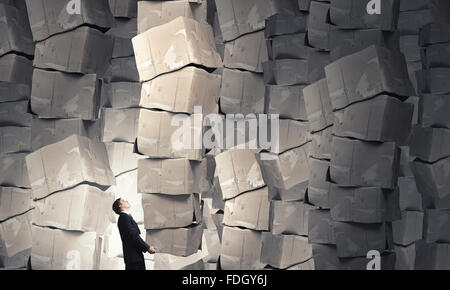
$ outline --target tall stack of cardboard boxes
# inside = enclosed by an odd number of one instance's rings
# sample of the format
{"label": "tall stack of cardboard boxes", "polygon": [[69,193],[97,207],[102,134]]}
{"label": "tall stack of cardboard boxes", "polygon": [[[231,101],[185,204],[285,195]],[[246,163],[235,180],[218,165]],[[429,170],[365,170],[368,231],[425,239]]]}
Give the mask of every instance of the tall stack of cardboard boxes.
{"label": "tall stack of cardboard boxes", "polygon": [[[116,182],[110,168],[104,144],[94,139],[98,134],[93,122],[98,119],[102,80],[109,65],[113,47],[113,39],[103,33],[112,26],[113,20],[108,1],[81,1],[77,4],[61,0],[26,1],[35,48],[35,54],[30,106],[33,114],[31,133],[33,152],[26,157],[29,177],[36,209],[33,216],[31,265],[32,269],[98,269],[100,261],[98,235],[102,235],[112,217],[110,208],[114,195],[104,190]],[[92,140],[84,136],[93,136]]]}
{"label": "tall stack of cardboard boxes", "polygon": [[[324,75],[323,66],[329,62],[328,53],[319,51],[309,46],[306,41],[308,14],[304,12],[293,14],[282,13],[273,15],[266,20],[265,34],[269,56],[269,60],[263,64],[266,89],[266,97],[265,112],[272,119],[274,113],[280,117],[279,124],[278,147],[269,154],[261,154],[261,162],[266,181],[270,189],[270,233],[264,234],[262,253],[262,261],[273,267],[278,268],[307,269],[313,269],[311,246],[308,242],[308,214],[312,206],[307,202],[306,193],[310,176],[310,164],[309,157],[311,149],[310,124],[308,117],[306,103],[303,96],[303,88],[318,78]],[[282,248],[282,253],[277,257],[271,249],[279,244]]]}
{"label": "tall stack of cardboard boxes", "polygon": [[[225,201],[224,205],[213,198],[217,207],[224,206],[223,227],[221,240],[220,267],[225,270],[234,269],[263,269],[267,263],[262,262],[262,249],[264,241],[279,244],[297,242],[292,240],[288,241],[274,237],[269,233],[269,188],[264,180],[259,160],[260,150],[249,145],[259,145],[256,139],[257,133],[250,130],[258,130],[259,122],[269,122],[260,119],[259,114],[263,114],[265,109],[265,90],[263,70],[263,63],[269,59],[264,35],[265,19],[284,9],[295,10],[296,1],[247,1],[215,0],[217,11],[217,21],[219,25],[221,38],[224,42],[224,66],[220,97],[220,110],[227,122],[225,130],[226,134],[222,148],[215,157],[216,168],[215,191]],[[280,255],[267,257],[275,262],[285,253],[276,253]]]}
{"label": "tall stack of cardboard boxes", "polygon": [[111,207],[113,200],[113,194],[103,189],[115,183],[115,179],[109,165],[106,149],[103,143],[93,141],[86,137],[73,135],[63,140],[44,147],[26,156],[26,161],[36,209],[34,211],[32,231],[33,245],[31,255],[31,268],[37,270],[77,270],[81,269],[88,270],[97,269],[99,264],[99,252],[97,242],[97,235],[102,235],[112,218]]}
{"label": "tall stack of cardboard boxes", "polygon": [[450,215],[450,183],[448,177],[450,165],[450,119],[448,115],[448,109],[450,105],[448,78],[450,70],[450,61],[448,57],[450,46],[450,28],[449,1],[428,1],[433,15],[433,22],[421,27],[419,39],[422,67],[416,74],[418,84],[419,102],[419,125],[414,128],[410,147],[411,155],[415,158],[411,165],[417,184],[418,190],[422,196],[424,213],[423,222],[423,239],[415,244],[416,255],[415,260],[415,269],[424,270],[446,270],[450,269],[449,245],[450,241],[449,219]]}
{"label": "tall stack of cardboard boxes", "polygon": [[[321,115],[319,119],[323,124],[331,117],[332,145],[328,153],[329,163],[324,160],[314,162],[323,174],[313,174],[320,179],[312,178],[308,192],[310,202],[320,207],[309,212],[309,239],[313,246],[315,269],[365,269],[368,264],[367,255],[377,254],[381,255],[381,268],[392,269],[394,265],[392,222],[400,219],[399,195],[397,182],[400,163],[400,153],[399,146],[405,143],[409,135],[414,105],[402,102],[413,94],[404,57],[399,51],[395,36],[389,31],[395,31],[400,3],[393,1],[382,7],[384,13],[367,16],[366,1],[349,1],[311,2],[309,12],[308,38],[311,45],[317,44],[322,48],[330,51],[333,62],[325,67],[326,78],[306,87],[303,91],[307,104],[315,100],[321,110],[311,116]],[[396,233],[400,240],[409,234],[399,228]]]}
{"label": "tall stack of cardboard boxes", "polygon": [[34,48],[26,10],[25,1],[0,1],[0,16],[2,20],[0,24],[0,268],[22,268],[27,266],[31,250],[31,217],[29,212],[32,207],[31,193],[25,161],[26,154],[31,151],[31,115],[28,110],[28,105],[31,88],[32,68],[32,60],[34,52]]}
{"label": "tall stack of cardboard boxes", "polygon": [[139,1],[138,6],[138,35],[132,39],[138,72],[142,89],[136,150],[147,158],[138,160],[138,191],[142,193],[142,203],[144,210],[144,225],[147,232],[147,242],[157,248],[158,252],[155,256],[155,269],[204,269],[203,259],[204,252],[200,251],[203,233],[202,218],[200,206],[200,192],[209,190],[202,187],[207,175],[205,153],[203,145],[203,116],[213,113],[217,113],[220,84],[219,76],[208,71],[223,65],[221,59],[216,50],[212,29],[206,22],[206,4],[201,1]]}

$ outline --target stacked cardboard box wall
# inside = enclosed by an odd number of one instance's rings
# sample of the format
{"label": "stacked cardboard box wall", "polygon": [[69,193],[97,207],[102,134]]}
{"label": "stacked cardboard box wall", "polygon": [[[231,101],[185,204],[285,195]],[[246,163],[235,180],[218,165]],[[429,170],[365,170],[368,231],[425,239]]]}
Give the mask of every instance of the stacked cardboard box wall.
{"label": "stacked cardboard box wall", "polygon": [[411,165],[419,191],[422,196],[423,208],[423,239],[412,245],[406,251],[411,252],[408,256],[415,259],[415,268],[420,270],[427,269],[446,270],[450,269],[449,241],[450,185],[448,175],[450,164],[449,152],[450,132],[450,119],[448,115],[450,88],[448,82],[450,63],[448,57],[450,46],[450,5],[449,1],[430,0],[428,4],[432,15],[432,23],[426,24],[420,29],[419,40],[421,60],[422,64],[421,69],[416,72],[416,78],[418,83],[419,105],[419,124],[414,129],[410,144],[411,155],[415,158]]}
{"label": "stacked cardboard box wall", "polygon": [[113,37],[103,34],[114,24],[108,1],[80,1],[80,8],[75,4],[71,7],[67,1],[32,1],[26,3],[34,41],[36,45],[30,106],[33,115],[32,132],[32,148],[34,152],[25,157],[36,210],[33,212],[31,269],[98,269],[100,264],[100,256],[102,245],[100,237],[104,234],[109,223],[113,218],[110,209],[115,196],[105,189],[115,184],[115,178],[110,168],[106,149],[104,144],[100,142],[95,122],[99,115],[100,97],[103,79],[111,58],[113,47]]}
{"label": "stacked cardboard box wall", "polygon": [[[319,117],[319,124],[331,125],[332,141],[324,160],[315,160],[311,168],[312,177],[308,191],[308,200],[320,208],[309,211],[309,239],[313,246],[315,269],[366,269],[368,261],[365,256],[375,253],[381,254],[381,268],[392,269],[394,265],[392,222],[400,219],[399,196],[397,183],[400,160],[399,146],[406,142],[411,124],[414,105],[402,102],[413,94],[403,55],[399,53],[398,40],[395,35],[400,2],[383,3],[383,13],[367,16],[366,1],[310,1],[308,35],[309,43],[330,52],[332,63],[325,67],[326,78],[303,89],[308,114]],[[310,110],[315,101],[318,109]],[[325,133],[319,141],[324,144]]]}
{"label": "stacked cardboard box wall", "polygon": [[[287,268],[295,264],[301,264],[311,258],[311,251],[306,239],[298,235],[305,234],[304,225],[298,221],[304,219],[303,202],[286,204],[281,200],[270,202],[282,196],[285,200],[301,200],[306,187],[305,182],[308,178],[304,168],[306,155],[300,146],[307,142],[307,136],[304,124],[296,120],[281,120],[280,145],[265,149],[275,152],[268,161],[259,150],[249,145],[260,145],[255,131],[266,130],[265,124],[271,124],[271,120],[266,120],[259,115],[266,112],[264,63],[270,65],[264,30],[267,18],[280,12],[298,12],[297,1],[240,1],[216,0],[218,30],[215,29],[217,39],[224,40],[224,66],[220,98],[220,109],[227,119],[226,130],[235,134],[225,135],[222,152],[216,155],[215,185],[226,204],[214,203],[220,207],[224,207],[223,226],[220,265],[221,269],[262,269],[268,265],[274,268]],[[289,158],[299,157],[299,162],[292,167],[288,163]],[[287,111],[297,115],[290,119],[296,119],[300,106],[297,101],[297,107]],[[296,212],[289,217],[290,209]],[[277,109],[273,109],[272,114],[278,114]],[[228,128],[230,122],[234,128]],[[286,152],[285,156],[277,154]],[[272,251],[276,247],[280,251]]]}
{"label": "stacked cardboard box wall", "polygon": [[[138,190],[142,195],[142,204],[144,211],[144,226],[146,230],[148,244],[155,246],[159,252],[155,255],[155,269],[202,269],[216,265],[212,249],[218,248],[218,232],[210,228],[203,230],[201,207],[201,195],[208,192],[210,183],[207,179],[208,162],[203,145],[203,115],[217,113],[220,84],[219,75],[209,72],[222,66],[222,60],[216,50],[212,28],[207,22],[207,1],[138,1],[138,35],[132,39],[138,72],[142,88],[136,150],[147,158],[138,160]],[[201,244],[203,235],[206,243]],[[208,222],[209,225],[215,226],[213,222]]]}
{"label": "stacked cardboard box wall", "polygon": [[24,1],[0,1],[0,16],[2,20],[0,24],[0,168],[0,268],[26,268],[31,250],[31,216],[29,212],[32,207],[30,186],[24,158],[31,149],[31,116],[28,112],[28,102],[31,90],[32,66],[34,47],[28,21],[26,6]]}

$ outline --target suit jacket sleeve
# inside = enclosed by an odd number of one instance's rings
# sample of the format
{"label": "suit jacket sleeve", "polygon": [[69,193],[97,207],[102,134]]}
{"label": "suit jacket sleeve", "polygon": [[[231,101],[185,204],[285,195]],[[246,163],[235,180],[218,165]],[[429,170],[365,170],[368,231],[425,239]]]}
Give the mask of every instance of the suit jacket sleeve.
{"label": "suit jacket sleeve", "polygon": [[150,248],[150,247],[140,236],[135,225],[132,224],[131,219],[128,215],[123,215],[122,219],[120,224],[119,222],[119,226],[127,238],[127,240],[131,241],[135,246],[138,249],[143,252],[147,252]]}

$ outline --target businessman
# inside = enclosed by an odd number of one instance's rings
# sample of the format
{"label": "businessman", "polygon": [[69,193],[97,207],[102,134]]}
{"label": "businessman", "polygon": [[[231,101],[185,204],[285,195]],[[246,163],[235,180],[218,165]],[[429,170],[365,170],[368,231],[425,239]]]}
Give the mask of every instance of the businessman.
{"label": "businessman", "polygon": [[119,215],[118,226],[122,242],[123,248],[124,261],[126,266],[126,270],[146,270],[145,265],[144,257],[143,253],[148,252],[153,255],[156,251],[155,247],[150,247],[140,236],[140,231],[138,226],[129,212],[131,206],[129,202],[120,198],[113,203],[112,207],[114,212]]}

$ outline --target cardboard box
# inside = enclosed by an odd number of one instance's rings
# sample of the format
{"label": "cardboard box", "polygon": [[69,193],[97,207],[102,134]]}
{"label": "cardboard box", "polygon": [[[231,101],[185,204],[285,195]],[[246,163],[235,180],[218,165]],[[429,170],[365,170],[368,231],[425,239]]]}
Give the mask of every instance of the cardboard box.
{"label": "cardboard box", "polygon": [[112,36],[106,35],[95,29],[84,26],[63,34],[55,35],[47,39],[36,44],[35,53],[35,57],[33,65],[38,68],[53,69],[60,71],[87,74],[96,74],[101,78],[108,68],[112,53],[114,42]]}
{"label": "cardboard box", "polygon": [[330,7],[330,21],[332,23],[340,28],[347,29],[355,29],[378,28],[387,31],[394,31],[397,27],[398,17],[400,4],[400,0],[389,1],[383,5],[381,5],[381,14],[368,14],[367,9],[370,1],[349,0],[347,1],[332,1]]}
{"label": "cardboard box", "polygon": [[332,181],[342,186],[363,186],[387,188],[392,188],[396,187],[398,176],[400,155],[400,151],[395,142],[378,143],[361,141],[337,137],[333,137],[333,152],[330,167],[330,176]]}
{"label": "cardboard box", "polygon": [[94,142],[85,137],[73,135],[64,140],[40,149],[26,156],[26,165],[28,168],[30,183],[33,190],[33,194],[35,198],[42,198],[54,192],[69,188],[84,182],[91,182],[100,185],[111,185],[115,184],[115,178],[110,168],[107,154],[104,143]]}
{"label": "cardboard box", "polygon": [[180,16],[182,16],[193,19],[201,23],[207,24],[207,4],[197,1],[190,1],[184,0],[182,1],[139,1],[138,4],[137,16],[138,24],[138,34],[143,33],[149,29],[169,22]]}
{"label": "cardboard box", "polygon": [[0,154],[0,185],[5,186],[19,187],[26,188],[30,188],[30,184],[28,174],[25,158],[28,153],[11,153],[9,154]]}
{"label": "cardboard box", "polygon": [[262,237],[261,232],[256,231],[225,226],[223,230],[220,264],[222,270],[259,270],[263,269],[265,265],[261,261]]}
{"label": "cardboard box", "polygon": [[269,230],[269,214],[270,202],[268,196],[268,188],[264,186],[264,188],[244,193],[232,199],[226,201],[225,206],[223,223],[228,226],[242,227],[255,230]]}
{"label": "cardboard box", "polygon": [[29,248],[11,257],[4,257],[0,256],[0,267],[4,270],[27,270],[28,266],[28,262],[31,254],[31,248]]}
{"label": "cardboard box", "polygon": [[266,86],[265,99],[265,114],[279,114],[280,118],[284,118],[307,121],[308,117],[306,113],[303,91],[304,86]]}
{"label": "cardboard box", "polygon": [[32,150],[31,145],[31,127],[0,127],[0,154],[5,153],[9,153],[28,152]]}
{"label": "cardboard box", "polygon": [[418,85],[418,94],[450,94],[450,86],[447,82],[450,75],[450,68],[441,67],[439,68],[435,68],[420,70],[416,72],[416,77]]}
{"label": "cardboard box", "polygon": [[31,226],[33,240],[32,243],[31,264],[32,270],[95,270],[98,253],[96,247],[96,232],[89,232],[85,233],[81,232],[65,231],[35,226]]}
{"label": "cardboard box", "polygon": [[315,269],[314,260],[313,258],[312,258],[307,261],[299,264],[297,264],[287,268],[286,270],[297,270],[310,271]]}
{"label": "cardboard box", "polygon": [[270,233],[264,232],[262,236],[261,262],[272,266],[279,269],[285,269],[293,265],[307,261],[312,257],[312,246],[308,243],[308,239],[305,237],[290,235],[274,235]]}
{"label": "cardboard box", "polygon": [[265,38],[267,39],[282,35],[290,34],[305,33],[307,30],[307,19],[308,15],[301,13],[297,15],[293,14],[287,14],[289,13],[281,14],[280,13],[271,16],[266,19],[265,26]]}
{"label": "cardboard box", "polygon": [[422,240],[416,243],[416,255],[415,270],[446,270],[450,269],[450,257],[449,252],[450,248],[450,244],[438,243],[427,243]]}
{"label": "cardboard box", "polygon": [[34,50],[30,27],[28,22],[26,13],[24,10],[20,10],[15,7],[3,4],[0,4],[0,16],[2,19],[0,26],[0,38],[4,40],[0,45],[0,56],[11,52],[18,53],[22,53],[30,56],[34,54]]}
{"label": "cardboard box", "polygon": [[310,127],[308,122],[304,122],[286,119],[280,119],[279,122],[279,132],[277,133],[271,132],[271,138],[275,138],[277,134],[278,134],[278,141],[275,139],[276,144],[275,146],[271,146],[270,151],[273,153],[281,153],[299,146],[301,146],[311,141],[309,130]]}
{"label": "cardboard box", "polygon": [[450,232],[449,228],[450,222],[450,210],[427,209],[424,216],[423,223],[423,232],[424,240],[428,243],[432,243],[436,242],[441,243],[450,243]]}
{"label": "cardboard box", "polygon": [[198,251],[198,252],[192,255],[185,257],[181,257],[169,254],[159,253],[155,254],[154,263],[154,270],[180,270],[189,271],[204,270],[204,264],[202,258],[204,254],[202,251]]}
{"label": "cardboard box", "polygon": [[312,132],[316,132],[328,127],[333,124],[334,120],[334,116],[330,98],[326,79],[322,79],[304,88],[303,91],[304,98],[306,111],[308,115],[308,119]]}
{"label": "cardboard box", "polygon": [[437,0],[431,0],[428,5],[430,8],[435,22],[447,23],[448,25],[450,17],[449,11],[450,9],[449,3],[447,1]]}
{"label": "cardboard box", "polygon": [[409,62],[416,62],[421,60],[421,50],[419,46],[418,47],[419,37],[418,35],[403,35],[401,36],[400,37],[400,50],[405,56],[406,61]]}
{"label": "cardboard box", "polygon": [[358,257],[362,256],[365,257],[370,250],[377,250],[382,253],[386,248],[387,233],[386,224],[363,224],[351,223],[333,222],[333,229],[336,239],[337,256],[341,258]]}
{"label": "cardboard box", "polygon": [[[338,258],[337,253],[336,246],[332,245],[325,245],[313,244],[313,255],[315,270],[367,270],[368,266],[368,260],[364,254],[362,257],[342,258]],[[396,257],[395,253],[389,252],[381,253],[380,262],[381,270],[394,270],[395,260],[396,262]]]}
{"label": "cardboard box", "polygon": [[371,98],[381,93],[389,93],[405,97],[415,94],[411,83],[409,80],[406,63],[402,54],[397,51],[374,45],[356,53],[342,58],[326,66],[325,69],[331,101],[334,110],[341,109],[353,103],[366,99]]}
{"label": "cardboard box", "polygon": [[308,27],[308,43],[313,47],[328,51],[331,49],[329,35],[332,30],[337,28],[329,24],[329,19],[330,3],[326,2],[310,1],[309,10]]}
{"label": "cardboard box", "polygon": [[112,14],[116,17],[132,18],[136,18],[138,15],[138,6],[135,0],[109,0],[109,5],[111,9]]}
{"label": "cardboard box", "polygon": [[120,18],[114,18],[114,26],[106,32],[107,35],[111,35],[115,38],[119,37],[120,38],[132,40],[131,39],[138,34],[137,31],[137,19],[135,18],[130,18],[122,17]]}
{"label": "cardboard box", "polygon": [[115,82],[107,84],[105,82],[102,86],[102,102],[104,107],[119,109],[138,108],[141,98],[141,92],[142,86],[140,83],[124,82]]}
{"label": "cardboard box", "polygon": [[353,104],[348,107],[334,113],[335,121],[334,119],[333,134],[338,136],[351,137],[361,140],[372,141],[379,141],[388,142],[393,141],[399,144],[403,144],[407,141],[411,128],[414,106],[414,104],[404,103],[399,100],[387,95],[380,95],[373,99]]}
{"label": "cardboard box", "polygon": [[25,84],[21,84],[9,83],[1,81],[0,82],[0,103],[7,102],[19,101],[28,100],[30,95],[31,87]]}
{"label": "cardboard box", "polygon": [[12,102],[0,103],[0,126],[9,127],[30,127],[32,120],[32,116],[29,112],[28,101],[22,101],[18,102]]}
{"label": "cardboard box", "polygon": [[216,2],[218,17],[221,31],[225,42],[230,41],[242,35],[263,29],[265,25],[265,20],[269,17],[279,12],[292,11],[298,10],[297,4],[287,0],[252,0],[248,1],[232,0],[221,0]]}
{"label": "cardboard box", "polygon": [[[372,45],[376,45],[390,49],[403,52],[402,47],[401,36],[394,32],[388,32],[377,29],[347,30],[348,29],[332,29],[329,34],[329,44],[331,48],[330,56],[332,61],[335,61],[341,58],[358,52],[367,48]],[[416,53],[418,48],[416,47]],[[417,46],[417,41],[415,45]]]}
{"label": "cardboard box", "polygon": [[204,155],[204,151],[202,140],[203,136],[202,115],[200,114],[188,115],[142,109],[140,113],[137,142],[138,152],[152,158],[187,158],[191,160],[201,160]]}
{"label": "cardboard box", "polygon": [[395,270],[414,270],[416,254],[416,248],[414,243],[410,245],[405,247],[401,246],[396,246],[394,247],[396,259],[395,266]]}
{"label": "cardboard box", "polygon": [[260,188],[265,185],[260,167],[255,156],[258,152],[256,150],[244,149],[230,149],[220,154],[215,157],[216,165],[216,173],[219,179],[224,201],[235,197],[242,193]]}
{"label": "cardboard box", "polygon": [[142,159],[138,161],[138,191],[144,193],[159,193],[171,195],[182,195],[194,193],[194,186],[196,177],[194,173],[194,168],[199,165],[187,159]]}
{"label": "cardboard box", "polygon": [[40,119],[34,116],[32,120],[31,133],[31,144],[32,150],[30,151],[35,151],[43,147],[60,141],[72,135],[78,135],[88,137],[88,131],[87,124],[83,120],[79,119]]}
{"label": "cardboard box", "polygon": [[103,108],[101,113],[102,131],[102,142],[127,142],[131,143],[135,141],[137,136],[138,129],[139,123],[139,115],[141,110],[138,108],[125,109],[121,109]]}
{"label": "cardboard box", "polygon": [[32,246],[31,223],[29,214],[23,214],[0,223],[0,264],[12,266],[26,266],[25,259],[19,259],[21,258],[16,256],[25,251],[29,254],[29,251]]}
{"label": "cardboard box", "polygon": [[424,195],[428,195],[435,198],[442,198],[447,197],[450,193],[450,181],[447,174],[450,166],[450,158],[446,158],[438,161],[432,164],[416,160],[412,164],[412,169],[416,178],[416,181],[419,192]]}
{"label": "cardboard box", "polygon": [[[22,56],[12,53],[0,57],[0,82],[5,83],[13,83],[26,85],[31,90],[32,74],[33,68],[30,60]],[[10,101],[17,100],[6,96],[4,98],[2,93],[2,102],[6,101]],[[24,90],[22,85],[22,90]]]}
{"label": "cardboard box", "polygon": [[133,48],[131,39],[119,37],[114,37],[114,44],[112,56],[113,59],[118,58],[122,58],[134,56],[134,50]]}
{"label": "cardboard box", "polygon": [[430,208],[443,210],[450,209],[450,195],[447,195],[441,198],[439,197],[435,197],[425,194],[421,195],[424,209],[425,208]]}
{"label": "cardboard box", "polygon": [[36,207],[33,223],[40,226],[53,227],[63,230],[89,232],[97,232],[100,236],[104,233],[109,223],[114,218],[111,210],[111,206],[114,201],[114,193],[103,191],[96,187],[88,185],[80,185],[71,189],[55,193],[35,203]]}
{"label": "cardboard box", "polygon": [[284,201],[272,200],[270,204],[270,232],[274,235],[301,235],[305,236],[308,235],[308,228],[309,210],[314,208],[314,207],[301,201]]}
{"label": "cardboard box", "polygon": [[409,245],[417,241],[422,239],[422,234],[424,222],[424,213],[415,211],[403,211],[402,214],[401,220],[395,221],[392,223],[392,227],[394,242],[395,244],[405,246]]}
{"label": "cardboard box", "polygon": [[277,85],[282,86],[299,85],[303,85],[307,84],[311,82],[310,66],[308,60],[292,59],[280,59],[282,60],[269,61],[263,62],[264,77],[264,81],[266,85]]}
{"label": "cardboard box", "polygon": [[12,187],[0,187],[0,222],[15,216],[20,215],[28,211],[33,207],[32,202],[32,195],[31,190],[27,189],[18,188]]}
{"label": "cardboard box", "polygon": [[105,143],[106,148],[108,156],[110,167],[114,175],[117,176],[123,173],[134,170],[138,169],[138,160],[144,157],[134,153],[133,152],[134,145],[129,143],[121,142],[112,142],[110,143]]}
{"label": "cardboard box", "polygon": [[305,196],[307,191],[308,185],[308,181],[306,181],[296,185],[290,189],[287,190],[278,188],[271,186],[269,186],[269,199],[271,200],[292,201],[301,201],[305,200]]}
{"label": "cardboard box", "polygon": [[216,50],[212,29],[209,25],[198,23],[197,21],[183,17],[179,17],[174,20],[165,24],[148,30],[132,39],[136,60],[137,68],[139,72],[141,82],[150,80],[161,74],[177,70],[187,65],[192,64],[200,65],[210,68],[222,67],[222,62],[220,57]]}
{"label": "cardboard box", "polygon": [[311,209],[309,210],[308,225],[308,239],[310,243],[317,244],[336,244],[336,240],[334,228],[334,223],[331,217],[329,210]]}
{"label": "cardboard box", "polygon": [[144,108],[165,110],[166,111],[192,114],[196,112],[194,107],[201,107],[203,114],[206,115],[217,112],[217,105],[219,97],[220,85],[220,76],[215,74],[211,74],[201,69],[191,66],[189,66],[178,71],[168,74],[162,75],[148,82],[142,83],[140,106]]}
{"label": "cardboard box", "polygon": [[410,142],[411,155],[419,158],[424,161],[431,162],[435,162],[443,158],[450,156],[450,129],[440,128],[423,128],[420,126],[416,126],[413,131],[412,138]]}
{"label": "cardboard box", "polygon": [[225,43],[224,61],[223,62],[224,67],[229,68],[241,69],[254,72],[262,73],[263,69],[262,64],[268,60],[268,55],[266,42],[264,36],[264,31],[257,32],[241,36],[235,40]]}
{"label": "cardboard box", "polygon": [[34,40],[35,42],[43,40],[53,35],[70,30],[82,25],[87,25],[96,26],[102,28],[110,28],[113,24],[113,15],[111,14],[107,0],[94,1],[84,0],[79,1],[80,7],[80,14],[76,13],[70,14],[71,10],[67,1],[53,0],[26,0],[28,15]]}
{"label": "cardboard box", "polygon": [[399,220],[401,216],[399,205],[399,193],[397,189],[393,190],[385,190],[380,188],[374,187],[348,188],[331,185],[330,200],[331,215],[333,220],[343,222],[352,222],[365,224],[374,223],[381,223]]}
{"label": "cardboard box", "polygon": [[433,22],[434,23],[429,23],[423,26],[419,32],[419,45],[422,47],[432,44],[441,43],[445,43],[450,41],[450,28],[447,24],[443,23],[439,23]]}
{"label": "cardboard box", "polygon": [[222,83],[220,91],[220,103],[221,111],[225,114],[242,114],[245,116],[249,114],[260,114],[264,113],[265,99],[265,89],[263,75],[245,71],[224,69],[222,76]]}
{"label": "cardboard box", "polygon": [[308,189],[308,201],[314,205],[320,207],[324,209],[330,208],[331,188],[332,185],[329,180],[329,172],[330,162],[326,160],[321,160],[313,158],[309,158],[310,174]]}
{"label": "cardboard box", "polygon": [[158,253],[165,253],[184,257],[189,256],[197,252],[201,244],[203,229],[201,225],[192,225],[186,228],[167,229],[147,230],[146,242],[150,245],[154,246],[158,249]]}
{"label": "cardboard box", "polygon": [[105,78],[108,82],[139,82],[139,77],[134,56],[129,56],[131,57],[127,57],[117,58],[111,59],[111,63],[106,73]]}
{"label": "cardboard box", "polygon": [[291,59],[308,59],[316,55],[327,55],[327,53],[325,52],[318,51],[313,48],[308,46],[307,43],[306,33],[299,33],[297,34],[290,34],[277,36],[272,39],[267,40],[267,44],[269,57],[270,60]]}
{"label": "cardboard box", "polygon": [[437,127],[450,128],[450,121],[446,113],[450,110],[450,94],[442,95],[420,94],[419,101],[419,123],[424,127]]}
{"label": "cardboard box", "polygon": [[218,230],[216,229],[205,229],[203,234],[202,245],[202,252],[203,252],[205,256],[202,260],[209,263],[217,263],[218,260],[220,256],[221,245],[219,237]]}
{"label": "cardboard box", "polygon": [[310,156],[319,159],[331,159],[333,149],[332,144],[333,146],[333,134],[332,136],[333,127],[331,126],[321,131],[311,134],[312,144],[311,142]]}
{"label": "cardboard box", "polygon": [[309,180],[309,174],[310,168],[308,154],[311,142],[304,145],[285,152],[279,155],[275,154],[261,153],[261,166],[265,176],[265,180],[268,185],[283,189],[290,189],[298,184]]}
{"label": "cardboard box", "polygon": [[177,228],[186,227],[195,222],[201,223],[200,205],[198,194],[192,194],[172,196],[161,194],[142,194],[142,205],[144,212],[144,221],[145,229],[149,230],[152,229]]}
{"label": "cardboard box", "polygon": [[31,95],[31,110],[41,118],[62,118],[66,119],[75,118],[80,118],[84,120],[96,120],[100,103],[101,82],[95,74],[77,75],[45,70],[35,69],[33,75],[33,85]]}
{"label": "cardboard box", "polygon": [[400,210],[405,211],[422,211],[423,208],[422,203],[422,195],[419,193],[414,176],[408,177],[399,177],[398,181],[399,195],[399,200]]}

